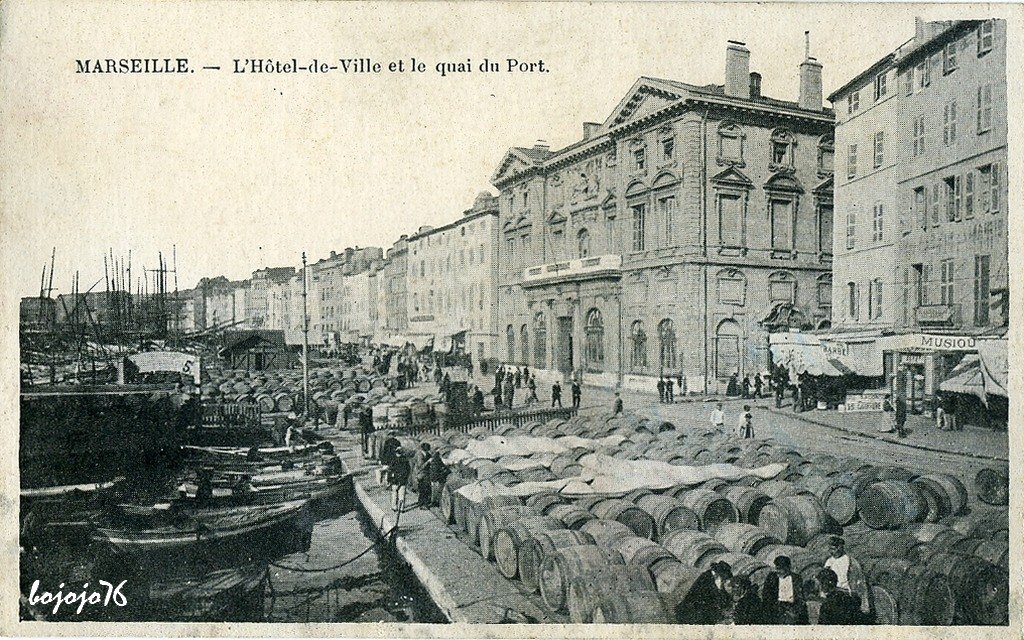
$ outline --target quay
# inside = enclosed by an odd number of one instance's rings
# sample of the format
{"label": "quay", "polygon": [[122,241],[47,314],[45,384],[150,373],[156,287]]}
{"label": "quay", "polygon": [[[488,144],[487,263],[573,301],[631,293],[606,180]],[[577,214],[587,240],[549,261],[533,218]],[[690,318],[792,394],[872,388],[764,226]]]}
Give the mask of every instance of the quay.
{"label": "quay", "polygon": [[[459,624],[568,623],[568,616],[552,614],[544,608],[538,595],[525,593],[518,588],[519,582],[504,578],[493,563],[488,562],[472,548],[469,542],[445,525],[437,508],[427,511],[415,507],[415,494],[409,491],[405,509],[397,519],[398,528],[394,533],[394,550],[409,566],[435,604],[450,622]],[[331,429],[321,432],[332,443],[347,469],[354,477],[355,496],[379,534],[384,535],[396,528],[396,516],[391,508],[388,488],[377,482],[374,471],[381,465],[362,457],[357,433]]]}

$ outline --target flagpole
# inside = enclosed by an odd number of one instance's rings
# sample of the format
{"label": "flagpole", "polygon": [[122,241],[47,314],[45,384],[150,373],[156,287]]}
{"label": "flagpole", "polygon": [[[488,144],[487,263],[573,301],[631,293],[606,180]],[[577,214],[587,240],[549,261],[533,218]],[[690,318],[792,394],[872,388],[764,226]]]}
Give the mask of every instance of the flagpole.
{"label": "flagpole", "polygon": [[303,380],[304,416],[308,419],[309,411],[309,391],[308,368],[308,324],[307,301],[307,292],[306,273],[307,259],[304,251],[302,255],[303,305],[303,348],[302,352]]}

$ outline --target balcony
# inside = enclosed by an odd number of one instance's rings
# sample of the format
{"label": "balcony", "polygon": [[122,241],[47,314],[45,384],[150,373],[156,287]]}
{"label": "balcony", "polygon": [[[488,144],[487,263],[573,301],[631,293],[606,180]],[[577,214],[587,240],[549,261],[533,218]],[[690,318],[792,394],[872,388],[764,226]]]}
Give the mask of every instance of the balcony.
{"label": "balcony", "polygon": [[522,284],[527,287],[556,281],[607,278],[618,279],[621,275],[622,257],[617,254],[608,254],[564,261],[530,267],[524,270]]}

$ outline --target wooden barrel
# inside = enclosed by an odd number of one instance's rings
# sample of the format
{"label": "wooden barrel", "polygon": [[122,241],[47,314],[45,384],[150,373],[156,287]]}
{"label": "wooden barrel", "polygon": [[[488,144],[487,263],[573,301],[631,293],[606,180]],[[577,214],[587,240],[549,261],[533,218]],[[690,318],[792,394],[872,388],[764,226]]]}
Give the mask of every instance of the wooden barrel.
{"label": "wooden barrel", "polygon": [[655,591],[628,591],[623,593],[608,592],[602,593],[599,603],[594,609],[593,620],[595,624],[605,623],[626,624],[669,624],[675,622],[673,613],[666,605],[660,594]]}
{"label": "wooden barrel", "polygon": [[559,504],[550,507],[544,515],[548,515],[561,521],[566,528],[575,530],[580,528],[589,521],[597,519],[592,513],[573,504]]}
{"label": "wooden barrel", "polygon": [[994,565],[974,556],[939,553],[929,558],[928,567],[946,577],[956,600],[956,613],[954,622],[962,624],[993,625],[1006,625],[1009,618],[1009,579],[1007,573]]}
{"label": "wooden barrel", "polygon": [[514,473],[521,482],[547,482],[558,479],[549,469],[542,467],[535,467],[537,468],[525,469]]}
{"label": "wooden barrel", "polygon": [[836,522],[841,525],[847,525],[855,519],[857,514],[856,495],[851,487],[843,483],[835,477],[831,478],[819,475],[806,476],[800,481],[799,485],[813,494],[821,503],[826,513]]}
{"label": "wooden barrel", "polygon": [[974,480],[974,487],[979,500],[987,504],[1001,506],[1008,505],[1009,487],[1009,478],[1006,469],[984,468],[977,473]]}
{"label": "wooden barrel", "polygon": [[492,542],[493,554],[500,573],[507,578],[512,579],[518,575],[518,568],[519,550],[524,541],[532,537],[536,532],[550,530],[560,529],[563,525],[553,518],[545,516],[528,516],[520,519],[516,522],[498,530],[493,537]]}
{"label": "wooden barrel", "polygon": [[637,535],[649,539],[653,539],[655,535],[655,522],[652,516],[632,503],[621,499],[606,499],[593,506],[590,510],[599,518],[617,521],[627,526]]}
{"label": "wooden barrel", "polygon": [[887,481],[909,482],[918,475],[902,467],[888,466],[869,466],[863,468],[854,475],[853,487],[859,499],[860,495],[872,485],[878,482]]}
{"label": "wooden barrel", "polygon": [[284,392],[279,392],[273,395],[273,399],[277,411],[285,412],[289,412],[293,410],[295,406],[292,396],[288,393]]}
{"label": "wooden barrel", "polygon": [[811,493],[809,490],[795,483],[782,480],[769,480],[759,484],[758,489],[772,498],[777,498]]}
{"label": "wooden barrel", "polygon": [[590,535],[580,531],[565,529],[534,531],[532,536],[524,540],[520,546],[518,556],[518,568],[519,578],[525,587],[534,592],[539,589],[539,573],[545,557],[558,549],[577,545],[594,544],[594,539]]}
{"label": "wooden barrel", "polygon": [[553,611],[561,611],[565,605],[569,583],[577,577],[603,568],[609,565],[625,565],[623,559],[618,553],[597,545],[578,545],[555,550],[544,558],[540,574],[540,584],[541,596],[546,606]]}
{"label": "wooden barrel", "polygon": [[708,564],[709,558],[716,554],[723,553],[727,551],[724,545],[705,533],[691,530],[682,529],[668,533],[660,543],[667,549],[685,566],[703,569]]}
{"label": "wooden barrel", "polygon": [[946,474],[929,474],[915,478],[912,482],[924,496],[929,507],[926,520],[930,522],[937,522],[942,518],[959,515],[967,508],[968,494],[963,484],[954,476]]}
{"label": "wooden barrel", "polygon": [[[521,501],[517,496],[485,496],[481,502],[466,501],[466,512],[465,529],[470,535],[470,539],[473,544],[479,545],[480,524],[485,515],[492,510],[498,509],[502,507],[519,507],[523,506]],[[498,529],[492,528],[484,531],[492,535]]]}
{"label": "wooden barrel", "polygon": [[730,486],[731,486],[729,482],[720,478],[713,478],[706,481],[700,485],[700,488],[718,492],[720,493]]}
{"label": "wooden barrel", "polygon": [[642,566],[648,569],[656,562],[668,558],[673,560],[674,556],[664,547],[646,538],[631,535],[614,540],[610,548],[620,553],[624,561],[628,565]]}
{"label": "wooden barrel", "polygon": [[785,544],[804,545],[815,536],[832,528],[828,516],[816,497],[803,495],[778,498],[761,510],[757,525]]}
{"label": "wooden barrel", "polygon": [[264,393],[255,396],[256,403],[262,412],[266,413],[270,413],[275,411],[276,404],[273,397],[270,394]]}
{"label": "wooden barrel", "polygon": [[[902,559],[907,558],[920,543],[915,537],[903,531],[869,530],[869,531],[857,534],[848,534],[844,536],[846,544],[846,550],[852,555],[859,558],[886,557]],[[818,538],[810,542],[814,547],[815,551],[827,556],[829,552],[826,544],[818,545]]]}
{"label": "wooden barrel", "polygon": [[722,495],[733,504],[738,514],[739,522],[750,524],[757,524],[762,509],[772,501],[771,497],[757,489],[745,486],[731,486],[723,490]]}
{"label": "wooden barrel", "polygon": [[455,492],[460,488],[472,481],[452,473],[444,484],[441,494],[441,511],[445,524],[451,525],[456,523],[455,516]]}
{"label": "wooden barrel", "polygon": [[550,508],[556,505],[563,504],[567,501],[564,497],[556,493],[542,493],[531,496],[526,499],[526,505],[534,507],[542,514],[546,515]]}
{"label": "wooden barrel", "polygon": [[738,522],[739,517],[736,509],[730,501],[716,492],[704,489],[694,489],[685,492],[681,499],[682,503],[699,517],[701,531],[709,531],[721,523]]}
{"label": "wooden barrel", "polygon": [[574,458],[567,454],[563,454],[556,457],[552,462],[550,468],[552,473],[559,478],[569,478],[581,475],[582,471],[582,467]]}
{"label": "wooden barrel", "polygon": [[676,608],[687,596],[695,582],[704,572],[694,567],[688,567],[674,558],[660,561],[654,564],[651,569],[654,578],[657,591],[663,595],[667,606],[674,612]]}
{"label": "wooden barrel", "polygon": [[895,529],[913,522],[922,522],[927,512],[926,501],[916,487],[909,482],[890,480],[873,483],[857,497],[858,511],[862,520],[869,526],[876,529]]}
{"label": "wooden barrel", "polygon": [[524,517],[538,515],[536,509],[532,507],[519,505],[503,506],[489,509],[479,521],[477,538],[482,556],[488,560],[493,559],[493,537],[498,530],[515,522]]}
{"label": "wooden barrel", "polygon": [[730,565],[733,576],[746,577],[758,588],[762,585],[766,577],[774,569],[765,562],[747,554],[730,552],[726,552],[714,556],[711,560],[715,562],[724,562]]}
{"label": "wooden barrel", "polygon": [[636,535],[629,527],[617,521],[601,519],[595,519],[585,523],[581,526],[580,530],[592,536],[597,544],[606,548],[611,548],[615,541],[621,538]]}
{"label": "wooden barrel", "polygon": [[741,523],[725,523],[717,527],[713,533],[715,539],[732,552],[755,555],[763,548],[769,545],[778,545],[782,543],[768,532],[754,525]]}
{"label": "wooden barrel", "polygon": [[654,520],[656,528],[656,539],[661,540],[666,533],[679,529],[700,529],[700,520],[694,512],[685,506],[678,500],[665,495],[649,494],[636,499],[636,505],[650,515]]}
{"label": "wooden barrel", "polygon": [[644,568],[635,566],[609,565],[600,569],[577,576],[570,581],[566,597],[566,605],[571,622],[581,624],[593,622],[593,613],[603,594],[610,592],[656,591],[650,572]]}
{"label": "wooden barrel", "polygon": [[1007,510],[981,512],[948,518],[942,522],[960,531],[963,535],[995,540],[1008,540],[1008,527],[1009,519]]}

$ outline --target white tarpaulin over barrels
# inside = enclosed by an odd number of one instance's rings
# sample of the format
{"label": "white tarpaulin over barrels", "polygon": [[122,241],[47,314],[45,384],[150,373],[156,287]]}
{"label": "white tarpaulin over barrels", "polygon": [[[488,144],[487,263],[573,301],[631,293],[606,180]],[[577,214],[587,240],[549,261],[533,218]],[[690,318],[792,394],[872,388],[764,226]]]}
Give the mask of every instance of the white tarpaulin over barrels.
{"label": "white tarpaulin over barrels", "polygon": [[600,439],[590,439],[573,436],[565,436],[555,439],[544,437],[516,436],[492,436],[479,440],[471,440],[465,448],[451,451],[443,460],[448,464],[458,463],[477,459],[496,460],[505,456],[532,456],[536,454],[558,454],[567,452],[577,447],[581,447],[592,450],[606,446],[616,446],[627,438],[620,435],[611,435]]}

